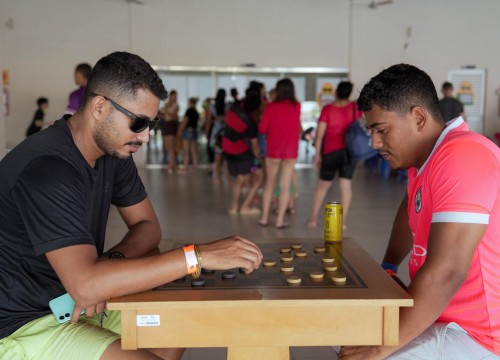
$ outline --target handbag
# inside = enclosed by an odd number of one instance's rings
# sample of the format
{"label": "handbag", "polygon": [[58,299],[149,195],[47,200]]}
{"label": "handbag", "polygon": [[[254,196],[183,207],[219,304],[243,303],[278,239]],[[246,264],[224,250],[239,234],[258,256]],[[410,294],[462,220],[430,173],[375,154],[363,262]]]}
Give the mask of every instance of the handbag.
{"label": "handbag", "polygon": [[[356,161],[363,160],[367,160],[377,155],[379,150],[371,148],[371,135],[367,129],[360,123],[359,119],[356,119],[350,126],[346,134],[346,144],[348,153],[352,160]],[[353,107],[353,119],[355,116],[356,104]]]}

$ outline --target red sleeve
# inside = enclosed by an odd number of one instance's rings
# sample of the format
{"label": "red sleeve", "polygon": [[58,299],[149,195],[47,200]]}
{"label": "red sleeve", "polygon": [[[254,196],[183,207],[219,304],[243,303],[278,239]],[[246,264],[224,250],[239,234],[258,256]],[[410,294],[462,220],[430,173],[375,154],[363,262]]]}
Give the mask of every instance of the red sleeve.
{"label": "red sleeve", "polygon": [[258,129],[259,133],[260,133],[264,134],[268,132],[269,128],[270,117],[270,111],[271,105],[267,105],[264,109],[260,123]]}
{"label": "red sleeve", "polygon": [[324,106],[321,112],[318,122],[321,122],[328,123],[328,114],[329,110],[331,107],[331,105],[328,105]]}

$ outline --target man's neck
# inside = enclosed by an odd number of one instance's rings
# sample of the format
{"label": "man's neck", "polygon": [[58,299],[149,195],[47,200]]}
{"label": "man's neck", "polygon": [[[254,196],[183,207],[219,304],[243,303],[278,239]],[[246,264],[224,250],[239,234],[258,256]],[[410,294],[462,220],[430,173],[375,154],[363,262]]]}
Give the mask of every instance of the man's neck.
{"label": "man's neck", "polygon": [[70,130],[75,144],[89,165],[93,168],[98,158],[104,156],[97,146],[91,134],[91,130],[88,122],[85,121],[84,116],[80,111],[78,111],[70,117],[67,122],[68,126]]}

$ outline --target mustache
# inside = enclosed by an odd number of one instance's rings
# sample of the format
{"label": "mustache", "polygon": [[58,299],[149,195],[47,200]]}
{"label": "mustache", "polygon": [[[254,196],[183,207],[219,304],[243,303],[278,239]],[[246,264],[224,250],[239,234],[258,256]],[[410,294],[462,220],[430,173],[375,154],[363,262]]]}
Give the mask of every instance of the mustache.
{"label": "mustache", "polygon": [[135,146],[142,146],[143,143],[139,141],[137,142],[130,142],[126,143],[126,145]]}

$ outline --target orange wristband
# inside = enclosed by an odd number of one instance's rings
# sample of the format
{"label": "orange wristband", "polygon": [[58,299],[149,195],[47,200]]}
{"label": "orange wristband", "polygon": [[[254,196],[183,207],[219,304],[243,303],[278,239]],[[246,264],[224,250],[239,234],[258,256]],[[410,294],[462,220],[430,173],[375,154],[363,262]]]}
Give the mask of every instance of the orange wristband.
{"label": "orange wristband", "polygon": [[394,270],[390,269],[385,269],[385,272],[392,277],[393,276],[397,276],[397,274]]}
{"label": "orange wristband", "polygon": [[192,274],[196,272],[198,268],[198,260],[195,251],[194,245],[187,245],[183,247],[184,254],[186,259],[187,271],[188,274]]}

